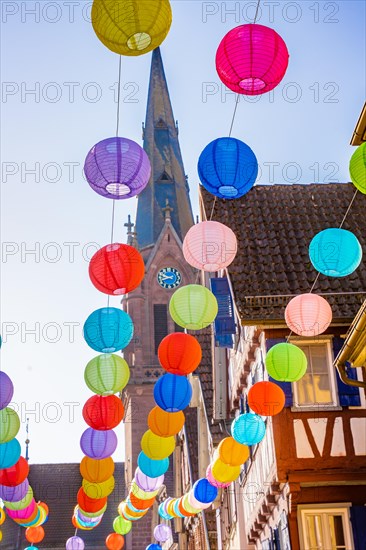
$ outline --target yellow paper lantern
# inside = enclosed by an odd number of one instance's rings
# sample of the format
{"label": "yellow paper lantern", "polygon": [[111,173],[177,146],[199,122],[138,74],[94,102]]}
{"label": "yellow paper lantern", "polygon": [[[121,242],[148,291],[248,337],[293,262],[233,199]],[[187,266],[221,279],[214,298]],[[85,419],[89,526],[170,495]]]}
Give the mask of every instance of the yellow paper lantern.
{"label": "yellow paper lantern", "polygon": [[226,483],[231,482],[235,480],[239,477],[241,468],[238,466],[229,466],[223,462],[218,458],[213,462],[212,467],[212,474],[214,479],[222,483]]}
{"label": "yellow paper lantern", "polygon": [[5,512],[4,512],[3,508],[0,507],[0,525],[1,525],[5,522],[6,516]]}
{"label": "yellow paper lantern", "polygon": [[113,476],[103,482],[99,483],[92,483],[84,479],[83,478],[82,485],[83,489],[85,493],[89,498],[96,499],[100,499],[109,496],[113,492],[115,484],[115,480]]}
{"label": "yellow paper lantern", "polygon": [[169,0],[94,0],[91,14],[92,24],[95,32],[102,43],[110,50],[121,55],[130,56],[138,56],[149,52],[157,48],[164,40],[169,32],[172,21],[172,12]]}
{"label": "yellow paper lantern", "polygon": [[173,453],[175,448],[175,439],[173,436],[167,437],[162,437],[155,435],[151,430],[147,430],[144,434],[141,440],[141,448],[145,455],[149,458],[153,460],[159,460],[163,459],[167,457]]}
{"label": "yellow paper lantern", "polygon": [[218,457],[222,462],[231,466],[239,466],[247,461],[250,455],[249,448],[245,445],[240,444],[232,437],[227,437],[220,442],[218,449]]}
{"label": "yellow paper lantern", "polygon": [[137,498],[143,500],[149,500],[155,497],[158,493],[160,489],[160,486],[157,490],[150,492],[145,491],[140,488],[134,480],[133,480],[131,484],[131,487],[130,492]]}

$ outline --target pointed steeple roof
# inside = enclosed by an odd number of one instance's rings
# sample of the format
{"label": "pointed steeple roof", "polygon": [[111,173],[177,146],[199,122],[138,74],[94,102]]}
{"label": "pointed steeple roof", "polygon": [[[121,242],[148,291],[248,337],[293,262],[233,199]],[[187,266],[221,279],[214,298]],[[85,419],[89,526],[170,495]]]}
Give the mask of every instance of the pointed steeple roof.
{"label": "pointed steeple roof", "polygon": [[189,195],[189,189],[185,174],[178,137],[178,130],[174,117],[162,60],[160,47],[152,52],[152,59],[146,118],[144,130],[144,148],[150,159],[152,170],[150,182],[143,192],[139,195],[136,222],[136,228],[138,244],[141,249],[155,244],[164,226],[165,220],[164,210],[167,198],[171,209],[171,220],[173,227],[182,241],[188,230],[194,223]]}

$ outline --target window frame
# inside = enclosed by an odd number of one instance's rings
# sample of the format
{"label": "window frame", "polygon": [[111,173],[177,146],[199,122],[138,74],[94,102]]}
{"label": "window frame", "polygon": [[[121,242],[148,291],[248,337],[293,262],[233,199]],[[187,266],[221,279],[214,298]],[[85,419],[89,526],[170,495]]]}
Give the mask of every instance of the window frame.
{"label": "window frame", "polygon": [[302,349],[302,346],[313,346],[321,344],[326,346],[327,367],[332,401],[331,403],[323,403],[315,402],[311,404],[300,404],[298,398],[298,391],[297,382],[292,382],[293,401],[292,410],[297,411],[313,411],[315,406],[320,410],[339,410],[343,409],[339,405],[338,389],[335,370],[333,367],[333,361],[332,340],[329,338],[320,338],[322,339],[296,340],[291,340],[292,343]]}
{"label": "window frame", "polygon": [[[298,527],[300,543],[300,547],[306,550],[310,550],[305,536],[306,532],[306,514],[312,513],[317,514],[341,515],[343,520],[343,528],[346,546],[346,550],[355,550],[350,513],[351,503],[345,502],[347,503],[331,503],[315,505],[311,504],[305,505],[299,505],[297,509]],[[330,538],[330,531],[329,527],[324,542],[327,543]],[[322,515],[321,520],[323,532],[326,524]]]}

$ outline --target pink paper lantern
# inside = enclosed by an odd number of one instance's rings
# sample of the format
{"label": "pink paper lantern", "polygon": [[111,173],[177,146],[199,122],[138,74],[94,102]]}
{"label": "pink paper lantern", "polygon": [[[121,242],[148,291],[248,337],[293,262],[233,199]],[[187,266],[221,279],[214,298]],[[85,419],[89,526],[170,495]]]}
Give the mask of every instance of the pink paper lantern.
{"label": "pink paper lantern", "polygon": [[231,484],[231,482],[225,482],[227,483],[220,482],[215,479],[212,474],[211,464],[207,467],[206,474],[206,478],[209,482],[212,485],[217,488],[226,488],[230,486]]}
{"label": "pink paper lantern", "polygon": [[325,299],[318,295],[310,293],[306,293],[297,296],[290,301],[287,306],[285,312],[285,317],[286,323],[291,331],[301,336],[310,337],[316,336],[324,332],[328,327],[332,320],[332,310],[329,304]]}
{"label": "pink paper lantern", "polygon": [[20,510],[13,510],[7,509],[7,513],[9,517],[16,520],[17,519],[21,520],[22,519],[30,518],[34,512],[36,507],[36,503],[34,498],[33,498],[28,506]]}
{"label": "pink paper lantern", "polygon": [[223,224],[215,221],[205,221],[197,224],[190,228],[184,239],[183,246],[183,253],[186,261],[195,268],[210,272],[217,271],[231,264],[235,257],[237,252],[237,240],[235,234],[230,228]]}
{"label": "pink paper lantern", "polygon": [[212,502],[207,503],[203,503],[197,500],[194,496],[193,491],[189,491],[188,496],[188,501],[190,505],[194,508],[198,510],[203,510],[210,507],[212,504]]}
{"label": "pink paper lantern", "polygon": [[254,24],[245,24],[237,27],[228,32],[222,40],[216,53],[216,67],[219,77],[227,87],[238,94],[251,95],[259,95],[268,92],[276,87],[284,77],[288,66],[289,55],[285,42],[273,29],[262,25]]}
{"label": "pink paper lantern", "polygon": [[153,492],[159,489],[162,485],[164,481],[164,475],[159,476],[154,478],[150,477],[145,474],[138,468],[136,468],[135,473],[135,481],[139,488],[146,492]]}

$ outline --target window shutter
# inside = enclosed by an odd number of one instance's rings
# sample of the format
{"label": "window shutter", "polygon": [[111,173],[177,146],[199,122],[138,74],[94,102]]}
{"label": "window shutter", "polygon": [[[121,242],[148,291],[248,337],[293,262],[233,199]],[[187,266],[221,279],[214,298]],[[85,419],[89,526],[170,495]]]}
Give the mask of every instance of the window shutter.
{"label": "window shutter", "polygon": [[[339,401],[340,405],[344,407],[355,406],[360,406],[361,404],[359,389],[358,387],[351,386],[343,382],[340,377],[337,368],[336,371],[336,376],[338,389]],[[336,358],[342,347],[345,340],[339,337],[333,337],[333,349],[334,359]],[[355,368],[346,365],[347,376],[351,379],[356,380],[357,378],[357,372]]]}
{"label": "window shutter", "polygon": [[274,528],[273,531],[273,549],[276,550],[281,550],[281,543],[280,539],[279,530],[278,528]]}
{"label": "window shutter", "polygon": [[355,550],[364,550],[366,547],[366,506],[351,506],[350,511],[352,527],[355,546]]}
{"label": "window shutter", "polygon": [[159,345],[165,336],[167,336],[168,332],[167,305],[165,304],[154,304],[154,334],[155,354],[157,354]]}
{"label": "window shutter", "polygon": [[236,328],[233,303],[227,278],[211,278],[210,281],[211,290],[218,302],[218,313],[214,322],[215,338],[216,344],[222,347],[233,347],[232,335],[236,333]]}
{"label": "window shutter", "polygon": [[[293,405],[293,401],[292,386],[291,382],[282,382],[275,380],[270,377],[269,380],[275,383],[280,387],[281,387],[285,394],[286,401],[285,402],[285,407],[290,407]],[[286,338],[280,338],[278,339],[266,339],[266,345],[267,353],[275,344],[286,342]]]}

